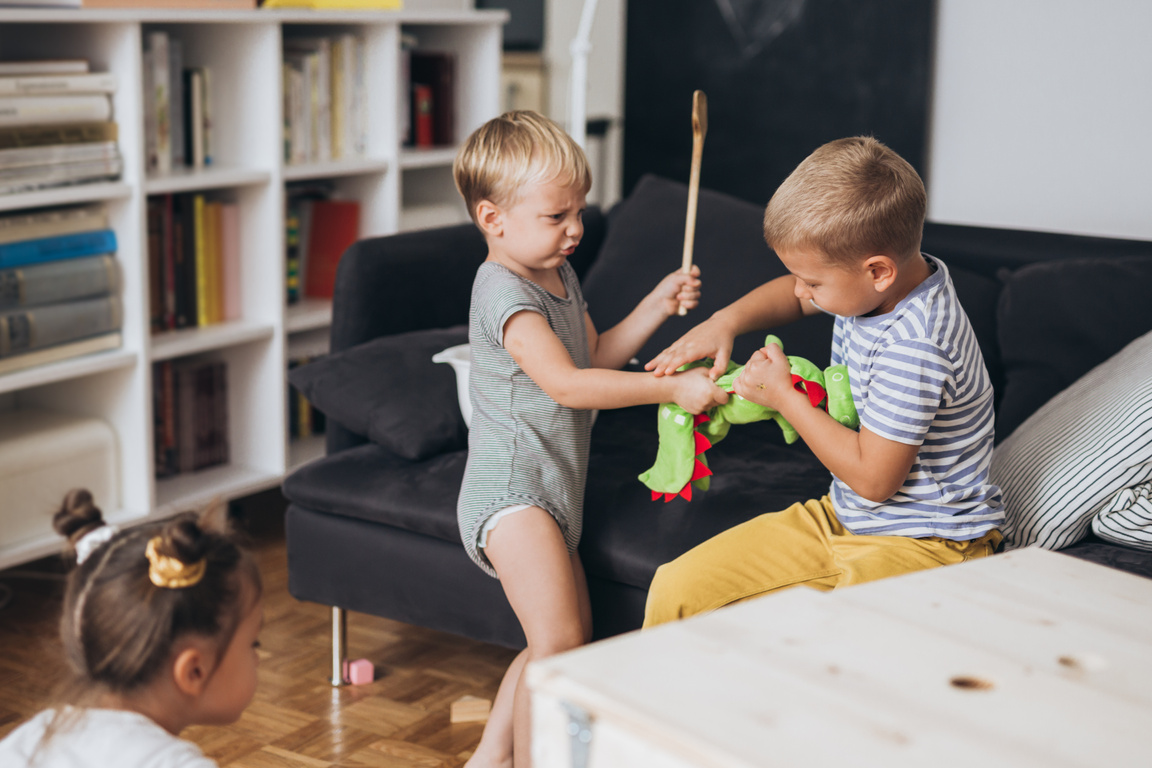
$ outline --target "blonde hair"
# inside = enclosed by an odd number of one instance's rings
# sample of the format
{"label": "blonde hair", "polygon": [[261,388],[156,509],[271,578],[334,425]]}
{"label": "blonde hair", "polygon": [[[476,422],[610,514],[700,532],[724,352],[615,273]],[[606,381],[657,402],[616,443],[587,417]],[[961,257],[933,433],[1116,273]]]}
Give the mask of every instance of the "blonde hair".
{"label": "blonde hair", "polygon": [[477,204],[485,199],[502,206],[515,204],[523,187],[532,183],[546,183],[556,181],[569,186],[580,186],[586,195],[591,186],[591,173],[584,151],[555,122],[533,111],[518,110],[508,112],[489,121],[472,133],[458,153],[453,164],[454,181],[475,223]]}
{"label": "blonde hair", "polygon": [[926,210],[926,194],[922,180],[914,168],[889,147],[871,137],[861,136],[837,140],[821,146],[805,159],[779,187],[769,202],[764,215],[764,237],[773,250],[803,248],[816,249],[832,263],[847,265],[869,255],[884,254],[900,261],[919,253]]}

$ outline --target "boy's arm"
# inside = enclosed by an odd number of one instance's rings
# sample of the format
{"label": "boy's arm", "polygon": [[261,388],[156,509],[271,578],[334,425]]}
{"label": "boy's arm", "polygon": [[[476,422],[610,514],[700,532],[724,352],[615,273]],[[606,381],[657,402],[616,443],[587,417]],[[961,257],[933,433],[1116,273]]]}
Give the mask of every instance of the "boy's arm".
{"label": "boy's arm", "polygon": [[598,368],[621,369],[627,364],[667,318],[677,313],[680,305],[690,310],[698,306],[700,293],[699,267],[694,265],[689,275],[678,271],[668,275],[621,321],[603,333],[598,335],[589,315],[585,315],[592,366]]}
{"label": "boy's arm", "polygon": [[826,468],[861,497],[877,503],[887,501],[904,484],[919,451],[920,445],[902,443],[882,437],[864,427],[857,432],[842,425],[821,409],[812,407],[807,395],[793,388],[788,360],[779,347],[774,344],[755,352],[734,386],[736,394],[747,399],[776,409],[787,419]]}
{"label": "boy's arm", "polygon": [[567,350],[542,315],[533,311],[519,311],[505,322],[503,337],[504,346],[517,363],[545,393],[564,406],[580,409],[604,409],[673,401],[691,413],[700,413],[716,404],[726,402],[728,396],[711,381],[703,370],[690,371],[678,376],[660,379],[644,374],[597,368],[580,369],[574,364]]}
{"label": "boy's arm", "polygon": [[760,286],[726,307],[716,312],[710,318],[691,330],[646,364],[645,369],[651,371],[657,376],[670,375],[683,365],[706,357],[712,357],[715,361],[710,373],[714,380],[725,372],[735,338],[747,332],[778,327],[820,311],[808,302],[802,302],[795,294],[796,277],[784,275]]}

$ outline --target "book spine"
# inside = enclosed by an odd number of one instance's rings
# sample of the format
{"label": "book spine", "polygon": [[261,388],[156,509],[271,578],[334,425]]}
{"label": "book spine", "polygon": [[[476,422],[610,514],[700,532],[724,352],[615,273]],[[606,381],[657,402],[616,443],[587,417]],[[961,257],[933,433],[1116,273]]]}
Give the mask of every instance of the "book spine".
{"label": "book spine", "polygon": [[109,229],[90,232],[85,232],[0,245],[0,267],[11,267],[70,258],[115,252],[117,247],[115,232]]}
{"label": "book spine", "polygon": [[196,302],[195,307],[196,325],[203,327],[211,323],[209,312],[207,246],[206,248],[205,200],[203,195],[198,194],[193,197],[193,210],[194,248],[193,252]]}
{"label": "book spine", "polygon": [[178,246],[176,225],[173,206],[173,196],[169,194],[161,197],[161,259],[163,279],[162,288],[163,310],[163,330],[171,330],[177,328],[176,319],[177,301],[176,297],[177,283],[175,252]]}
{"label": "book spine", "polygon": [[212,324],[220,322],[222,315],[221,261],[219,224],[221,203],[217,201],[208,201],[204,207],[205,263],[206,291],[207,299],[205,303],[208,322]]}
{"label": "book spine", "polygon": [[105,160],[118,157],[118,151],[114,142],[96,142],[92,143],[69,145],[52,145],[40,147],[31,147],[0,150],[0,169],[3,169]]}
{"label": "book spine", "polygon": [[15,126],[60,123],[74,123],[110,120],[111,114],[111,102],[108,95],[73,95],[30,97],[11,97],[0,100],[0,126]]}
{"label": "book spine", "polygon": [[121,285],[117,260],[109,255],[103,255],[4,270],[0,270],[0,311],[9,311],[17,308],[51,304],[112,294],[118,291]]}
{"label": "book spine", "polygon": [[178,167],[185,164],[185,126],[184,103],[183,52],[182,39],[173,36],[169,41],[169,94],[171,135],[172,165]]}
{"label": "book spine", "polygon": [[330,110],[331,144],[331,155],[333,159],[341,159],[350,155],[348,151],[344,133],[349,114],[345,91],[347,79],[347,72],[345,63],[346,41],[342,36],[333,41],[331,48],[331,68],[330,89],[331,101]]}
{"label": "book spine", "polygon": [[434,145],[433,90],[431,86],[423,84],[416,84],[412,85],[413,95],[414,133],[414,142],[417,147],[430,147]]}
{"label": "book spine", "polygon": [[333,159],[332,144],[332,108],[331,81],[332,59],[330,41],[326,38],[321,38],[319,42],[319,48],[317,52],[317,100],[316,112],[318,144],[318,158],[321,162]]}
{"label": "book spine", "polygon": [[196,168],[203,168],[205,161],[203,98],[203,71],[198,69],[193,69],[185,71],[185,116],[186,120],[185,141],[185,163]]}
{"label": "book spine", "polygon": [[148,198],[146,205],[146,224],[148,261],[149,309],[150,327],[152,334],[164,331],[163,310],[163,284],[164,278],[162,260],[162,202],[157,198]]}
{"label": "book spine", "polygon": [[290,199],[286,212],[286,299],[289,304],[295,304],[300,299],[300,228],[299,201]]}
{"label": "book spine", "polygon": [[236,320],[242,316],[239,206],[235,203],[224,203],[221,208],[220,219],[220,237],[222,261],[223,320]]}
{"label": "book spine", "polygon": [[171,171],[171,137],[170,75],[169,70],[170,58],[168,33],[161,31],[149,32],[147,37],[149,49],[147,64],[151,71],[146,79],[151,93],[149,108],[154,112],[149,124],[156,134],[150,142],[149,169],[165,175]]}
{"label": "book spine", "polygon": [[12,216],[0,217],[0,244],[22,241],[108,228],[108,219],[106,210],[101,203],[82,206],[52,209],[29,214],[19,214]]}
{"label": "book spine", "polygon": [[0,61],[0,76],[26,76],[50,74],[81,74],[89,72],[89,62],[84,59],[31,59],[31,60]]}
{"label": "book spine", "polygon": [[211,70],[206,67],[202,68],[201,83],[202,138],[204,165],[210,165],[213,161],[213,120],[212,97],[213,90],[212,85]]}
{"label": "book spine", "polygon": [[74,144],[109,141],[114,142],[118,139],[117,123],[111,122],[85,122],[83,123],[0,127],[0,149],[5,149],[64,144]]}
{"label": "book spine", "polygon": [[0,315],[0,357],[5,357],[119,330],[122,322],[122,307],[119,297],[111,296],[102,298],[62,303],[25,309]]}
{"label": "book spine", "polygon": [[77,75],[52,75],[0,77],[0,96],[21,95],[52,95],[78,93],[112,93],[116,90],[117,82],[116,74],[111,73],[94,73]]}

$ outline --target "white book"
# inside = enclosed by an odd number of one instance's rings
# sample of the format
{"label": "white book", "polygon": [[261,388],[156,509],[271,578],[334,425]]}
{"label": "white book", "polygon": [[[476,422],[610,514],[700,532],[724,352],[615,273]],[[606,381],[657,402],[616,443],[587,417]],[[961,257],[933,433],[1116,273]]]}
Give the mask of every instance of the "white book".
{"label": "white book", "polygon": [[189,112],[187,116],[188,128],[190,132],[189,143],[191,150],[191,157],[185,159],[193,168],[202,168],[205,164],[204,125],[203,106],[203,69],[198,69],[188,70],[187,87],[187,103],[189,107]]}
{"label": "white book", "polygon": [[109,228],[106,205],[99,203],[86,205],[56,208],[21,213],[0,217],[0,244]]}
{"label": "white book", "polygon": [[[354,37],[353,55],[352,96],[352,128],[354,147],[354,154],[361,157],[367,155],[367,137],[368,133],[365,46],[364,40],[358,37]],[[408,99],[403,98],[405,105]],[[402,86],[399,90],[406,91]]]}
{"label": "white book", "polygon": [[70,73],[76,74],[89,72],[89,65],[86,59],[60,59],[52,60],[46,59],[44,60],[26,60],[0,61],[0,76],[21,75],[55,74]]}
{"label": "white book", "polygon": [[114,141],[69,144],[29,147],[0,150],[0,175],[6,170],[53,164],[107,159],[118,156],[118,148]]}
{"label": "white book", "polygon": [[183,50],[181,38],[173,37],[169,39],[169,91],[172,161],[173,166],[181,166],[185,164],[184,154],[185,150],[185,132],[183,62]]}
{"label": "white book", "polygon": [[155,132],[155,140],[149,156],[149,169],[161,174],[167,174],[171,172],[172,161],[170,81],[169,66],[170,62],[169,41],[167,33],[162,31],[148,32],[147,41],[149,52],[146,63],[151,69],[151,73],[146,79],[152,94],[150,107],[155,113],[151,124]]}
{"label": "white book", "polygon": [[113,73],[92,73],[86,74],[37,75],[33,76],[0,76],[0,96],[17,95],[43,95],[77,93],[113,93],[117,86],[117,76]]}
{"label": "white book", "polygon": [[111,100],[104,94],[78,95],[37,96],[20,96],[0,98],[0,126],[12,126],[106,121],[112,118]]}
{"label": "white book", "polygon": [[35,167],[38,173],[18,178],[0,179],[0,194],[8,194],[71,184],[118,178],[122,169],[120,157],[110,159],[78,163],[70,163]]}

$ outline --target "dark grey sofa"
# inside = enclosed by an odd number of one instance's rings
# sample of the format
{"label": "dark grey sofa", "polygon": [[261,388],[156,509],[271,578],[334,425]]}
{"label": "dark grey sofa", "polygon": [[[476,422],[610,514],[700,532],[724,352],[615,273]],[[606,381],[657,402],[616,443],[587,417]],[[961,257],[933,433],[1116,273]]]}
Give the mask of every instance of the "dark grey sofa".
{"label": "dark grey sofa", "polygon": [[[444,449],[415,459],[383,445],[359,424],[355,413],[341,423],[329,412],[328,455],[286,478],[289,589],[299,599],[381,616],[513,647],[523,646],[524,638],[498,584],[467,560],[454,522],[456,497],[467,455],[449,368],[432,364],[425,350],[464,339],[472,277],[486,250],[479,234],[471,225],[365,240],[351,247],[341,261],[336,287],[331,345],[334,356],[382,340],[419,346],[427,329],[443,329],[424,350],[404,358],[401,384],[377,379],[384,392],[396,392],[398,411],[417,386]],[[998,436],[1004,436],[1050,397],[1152,326],[1144,285],[1130,285],[1129,273],[1152,274],[1152,243],[928,223],[923,249],[947,262],[980,341],[997,390]],[[594,429],[581,554],[589,579],[597,638],[639,627],[648,585],[657,566],[723,530],[754,516],[826,492],[830,475],[801,443],[787,447],[771,423],[737,428],[710,456],[715,473],[712,490],[688,502],[654,503],[637,477],[656,456],[656,408],[651,406],[602,412]],[[687,187],[649,176],[607,216],[589,209],[584,239],[572,258],[598,328],[611,327],[663,275],[679,266]],[[643,361],[716,309],[784,271],[759,234],[762,207],[704,190],[700,194],[695,253],[705,281],[702,306],[687,318],[672,318],[641,352]],[[832,321],[818,316],[779,330],[787,352],[827,362]],[[1087,538],[1068,553],[1152,577],[1152,554]],[[320,384],[335,411],[355,409],[364,395],[362,378],[378,375],[351,365]],[[1107,295],[1098,312],[1081,317],[1059,309],[1062,292]],[[743,337],[732,357],[742,363],[761,340]],[[1107,267],[1085,285],[1085,258]],[[341,610],[334,611],[338,643]]]}

